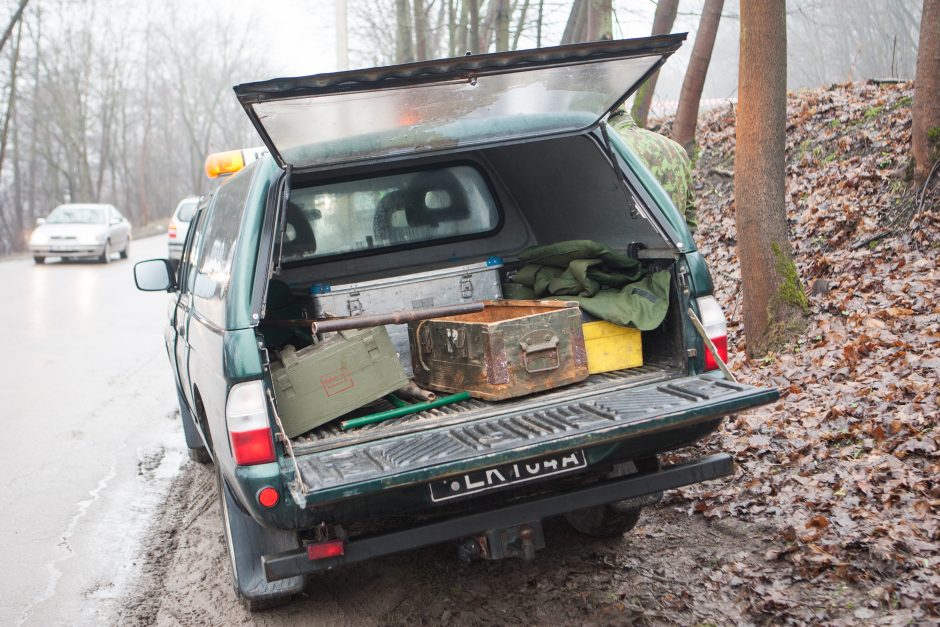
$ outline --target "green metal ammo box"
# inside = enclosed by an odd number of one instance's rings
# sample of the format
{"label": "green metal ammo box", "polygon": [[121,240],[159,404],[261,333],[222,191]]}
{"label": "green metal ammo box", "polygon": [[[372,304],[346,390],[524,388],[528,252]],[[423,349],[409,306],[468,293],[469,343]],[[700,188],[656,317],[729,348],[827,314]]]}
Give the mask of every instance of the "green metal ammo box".
{"label": "green metal ammo box", "polygon": [[280,361],[271,363],[271,374],[277,401],[278,410],[286,435],[292,438],[367,404],[402,387],[408,381],[386,329],[382,326],[368,329],[341,331],[317,344],[296,351],[289,346],[280,351]]}

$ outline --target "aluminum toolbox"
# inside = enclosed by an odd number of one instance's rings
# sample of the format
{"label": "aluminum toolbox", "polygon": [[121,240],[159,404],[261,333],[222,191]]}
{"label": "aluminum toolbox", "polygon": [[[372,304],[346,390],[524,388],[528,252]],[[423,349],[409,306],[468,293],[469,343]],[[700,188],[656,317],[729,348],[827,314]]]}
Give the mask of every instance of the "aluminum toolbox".
{"label": "aluminum toolbox", "polygon": [[360,330],[341,331],[314,345],[298,350],[288,347],[280,351],[280,361],[271,362],[271,376],[275,391],[279,415],[287,436],[292,438],[360,407],[398,389],[408,382],[384,326]]}
{"label": "aluminum toolbox", "polygon": [[587,357],[581,323],[581,314],[577,303],[564,301],[493,301],[481,312],[413,322],[408,324],[415,380],[421,386],[445,392],[469,391],[473,397],[493,401],[526,395],[581,381],[588,377]]}
{"label": "aluminum toolbox", "polygon": [[[405,275],[341,285],[315,284],[310,288],[313,315],[317,318],[329,316],[354,316],[366,314],[381,314],[427,307],[451,305],[502,298],[499,273],[503,261],[498,257],[491,257],[484,262]],[[386,325],[390,338],[408,375],[412,374],[411,356],[409,346],[407,325]]]}

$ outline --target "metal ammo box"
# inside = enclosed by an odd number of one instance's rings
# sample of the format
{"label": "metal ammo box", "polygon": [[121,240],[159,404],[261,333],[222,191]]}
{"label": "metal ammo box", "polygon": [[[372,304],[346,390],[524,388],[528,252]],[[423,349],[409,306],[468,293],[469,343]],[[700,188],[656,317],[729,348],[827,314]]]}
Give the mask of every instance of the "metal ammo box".
{"label": "metal ammo box", "polygon": [[589,374],[579,306],[575,302],[557,301],[506,301],[486,302],[483,312],[438,318],[408,323],[415,382],[424,387],[445,392],[469,391],[473,397],[491,401],[517,397],[585,380]]}
{"label": "metal ammo box", "polygon": [[271,362],[271,372],[280,418],[287,436],[292,438],[360,407],[400,388],[408,382],[384,326],[366,329],[342,331],[316,344],[297,350],[289,346],[280,351],[280,361]]}
{"label": "metal ammo box", "polygon": [[[310,289],[314,317],[321,318],[331,315],[338,316],[354,316],[366,314],[381,314],[430,307],[453,305],[502,298],[499,271],[503,264],[500,257],[491,257],[484,262],[399,276],[340,285],[314,284]],[[412,363],[409,345],[407,324],[386,325],[393,345],[407,374],[412,375]]]}

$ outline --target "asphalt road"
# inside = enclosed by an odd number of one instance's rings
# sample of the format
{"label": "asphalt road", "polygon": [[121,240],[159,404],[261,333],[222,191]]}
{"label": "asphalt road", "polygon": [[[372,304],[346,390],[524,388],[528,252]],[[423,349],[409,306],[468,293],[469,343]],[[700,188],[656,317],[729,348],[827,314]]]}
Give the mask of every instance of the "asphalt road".
{"label": "asphalt road", "polygon": [[136,558],[140,537],[185,458],[172,381],[162,342],[168,295],[137,292],[131,275],[134,261],[166,255],[163,236],[133,241],[130,260],[115,259],[109,264],[50,261],[40,267],[27,258],[0,262],[0,283],[7,304],[0,309],[0,328],[4,329],[4,358],[0,362],[0,480],[5,488],[0,526],[0,625],[97,624],[112,621],[122,594],[139,569]]}

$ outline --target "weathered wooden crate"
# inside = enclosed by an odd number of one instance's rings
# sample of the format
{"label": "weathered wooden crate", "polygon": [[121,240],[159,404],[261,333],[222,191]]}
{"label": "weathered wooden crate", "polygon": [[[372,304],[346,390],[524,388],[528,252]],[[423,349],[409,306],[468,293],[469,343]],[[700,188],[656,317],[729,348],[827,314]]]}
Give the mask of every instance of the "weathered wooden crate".
{"label": "weathered wooden crate", "polygon": [[481,312],[409,323],[409,339],[416,382],[421,386],[445,392],[469,391],[474,397],[486,400],[502,400],[555,388],[584,380],[588,375],[587,359],[578,303],[562,301],[507,301],[486,301],[486,308]]}

